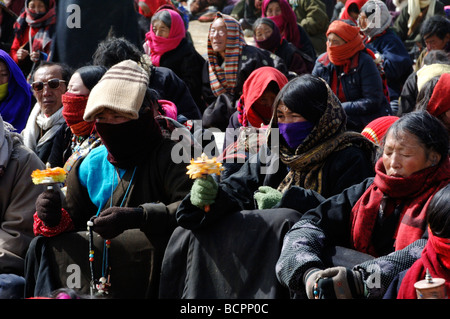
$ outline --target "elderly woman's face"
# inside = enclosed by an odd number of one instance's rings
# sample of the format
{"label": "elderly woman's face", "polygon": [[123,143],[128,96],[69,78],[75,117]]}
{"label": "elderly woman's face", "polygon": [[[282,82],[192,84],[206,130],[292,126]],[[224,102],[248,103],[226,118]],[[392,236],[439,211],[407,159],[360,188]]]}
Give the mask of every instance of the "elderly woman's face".
{"label": "elderly woman's face", "polygon": [[277,2],[272,2],[267,6],[266,11],[266,16],[268,17],[281,15],[282,13],[281,7],[279,3]]}
{"label": "elderly woman's face", "polygon": [[121,124],[130,121],[130,119],[126,117],[121,113],[105,108],[104,110],[96,115],[95,116],[95,122],[99,123],[116,124]]}
{"label": "elderly woman's face", "polygon": [[214,21],[211,26],[209,34],[209,37],[213,51],[219,53],[224,53],[226,48],[227,40],[227,30],[225,22],[223,19],[219,18]]}
{"label": "elderly woman's face", "polygon": [[346,43],[343,39],[334,33],[330,33],[327,37],[327,46],[331,47],[332,46],[337,46],[342,45]]}
{"label": "elderly woman's face", "polygon": [[262,23],[260,25],[255,28],[255,39],[258,41],[262,41],[270,37],[270,36],[273,32],[272,28],[267,25],[268,24]]}
{"label": "elderly woman's face", "polygon": [[438,163],[440,159],[440,155],[436,152],[427,152],[427,151],[416,136],[408,132],[402,132],[396,136],[390,131],[386,136],[382,159],[387,175],[397,177],[408,177],[414,173]]}
{"label": "elderly woman's face", "polygon": [[170,29],[165,23],[160,20],[156,20],[152,25],[153,31],[155,35],[160,37],[167,38],[169,37]]}

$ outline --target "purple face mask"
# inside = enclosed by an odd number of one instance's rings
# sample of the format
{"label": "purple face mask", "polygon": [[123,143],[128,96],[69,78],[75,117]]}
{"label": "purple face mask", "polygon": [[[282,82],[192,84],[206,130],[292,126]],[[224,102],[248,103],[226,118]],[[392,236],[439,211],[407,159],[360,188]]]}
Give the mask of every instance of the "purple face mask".
{"label": "purple face mask", "polygon": [[314,124],[308,121],[302,121],[304,122],[284,123],[278,123],[279,130],[284,139],[287,143],[290,148],[295,150],[304,140],[308,136],[312,130],[314,126]]}

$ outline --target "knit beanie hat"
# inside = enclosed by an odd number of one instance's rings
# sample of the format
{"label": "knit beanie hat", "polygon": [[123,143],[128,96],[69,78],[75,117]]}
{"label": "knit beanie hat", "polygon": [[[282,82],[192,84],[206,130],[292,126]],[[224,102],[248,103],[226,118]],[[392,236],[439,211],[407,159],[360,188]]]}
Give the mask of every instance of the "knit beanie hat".
{"label": "knit beanie hat", "polygon": [[370,0],[361,7],[361,12],[364,12],[366,14],[368,21],[366,28],[360,30],[366,35],[371,38],[381,33],[391,26],[392,21],[392,17],[388,8],[384,2],[380,0]]}
{"label": "knit beanie hat", "polygon": [[149,81],[148,73],[134,61],[130,60],[125,60],[111,67],[94,87],[90,93],[83,119],[86,121],[93,121],[95,116],[106,108],[121,113],[126,117],[132,119],[137,119],[139,116],[138,112],[142,105]]}
{"label": "knit beanie hat", "polygon": [[432,94],[427,106],[427,111],[431,114],[437,117],[442,114],[446,112],[450,109],[450,72],[442,74],[435,87]]}
{"label": "knit beanie hat", "polygon": [[396,116],[382,116],[372,121],[365,127],[361,133],[363,135],[370,140],[376,144],[379,145],[390,126],[397,120],[400,118]]}

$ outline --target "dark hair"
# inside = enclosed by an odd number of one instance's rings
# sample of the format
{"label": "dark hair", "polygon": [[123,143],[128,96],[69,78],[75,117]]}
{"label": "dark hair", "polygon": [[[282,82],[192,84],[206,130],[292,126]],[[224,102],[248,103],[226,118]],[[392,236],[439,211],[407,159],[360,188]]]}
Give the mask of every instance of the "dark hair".
{"label": "dark hair", "polygon": [[141,61],[141,57],[143,53],[138,47],[129,41],[122,37],[119,38],[113,37],[100,42],[96,50],[93,55],[93,65],[101,65],[109,69],[111,67],[116,64],[129,59],[134,61],[138,63]]}
{"label": "dark hair", "polygon": [[420,29],[420,34],[424,40],[429,37],[435,35],[440,39],[444,39],[446,35],[450,33],[450,21],[446,17],[439,15],[434,15],[424,21]]}
{"label": "dark hair", "polygon": [[84,85],[90,90],[94,87],[105,73],[107,71],[106,67],[102,66],[96,66],[88,65],[90,66],[85,66],[81,67],[74,72],[75,73],[79,73]]}
{"label": "dark hair", "polygon": [[355,3],[351,3],[353,4],[350,4],[347,10],[348,13],[352,12],[354,13],[358,13],[358,14],[360,13],[360,9],[359,9],[357,4]]}
{"label": "dark hair", "polygon": [[442,75],[439,75],[432,78],[425,83],[422,87],[417,96],[414,111],[426,111],[427,109],[428,103],[433,93],[435,87],[441,76]]}
{"label": "dark hair", "polygon": [[447,130],[441,121],[426,111],[414,111],[401,116],[397,121],[393,123],[387,131],[383,141],[383,146],[386,137],[391,133],[392,133],[396,139],[401,133],[408,132],[416,136],[428,154],[432,151],[434,151],[441,155],[440,163],[448,159],[449,138]]}
{"label": "dark hair", "polygon": [[163,114],[164,114],[164,112],[161,106],[158,101],[158,99],[160,99],[159,95],[157,91],[151,88],[147,87],[144,97],[142,105],[139,111],[140,115],[146,113],[150,110],[154,111],[154,110],[158,111]]}
{"label": "dark hair", "polygon": [[450,60],[449,53],[444,50],[430,50],[426,55],[423,60],[423,64],[426,65],[437,64],[435,63],[442,64],[450,64]]}
{"label": "dark hair", "polygon": [[66,64],[64,63],[52,62],[46,61],[42,61],[34,72],[32,77],[34,80],[34,75],[38,69],[45,67],[59,66],[61,70],[61,74],[62,80],[66,81],[66,85],[68,83],[73,73],[73,69]]}
{"label": "dark hair", "polygon": [[277,106],[281,100],[291,111],[299,114],[312,123],[317,124],[324,113],[327,105],[328,97],[328,91],[325,82],[318,77],[310,74],[304,74],[297,77],[288,82],[281,90],[274,101],[274,105]]}
{"label": "dark hair", "polygon": [[433,197],[430,201],[427,211],[427,221],[432,232],[435,236],[443,238],[450,238],[450,184],[448,184],[439,190]]}

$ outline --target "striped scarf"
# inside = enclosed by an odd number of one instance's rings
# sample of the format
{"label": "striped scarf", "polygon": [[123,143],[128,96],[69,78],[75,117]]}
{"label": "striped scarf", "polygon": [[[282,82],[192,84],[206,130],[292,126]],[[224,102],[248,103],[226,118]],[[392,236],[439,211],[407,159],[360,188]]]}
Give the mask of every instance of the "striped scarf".
{"label": "striped scarf", "polygon": [[[324,113],[311,132],[299,146],[293,154],[285,145],[281,145],[280,150],[280,160],[290,168],[289,172],[279,186],[278,190],[283,192],[293,185],[300,186],[307,189],[311,189],[321,194],[323,190],[322,183],[324,182],[322,178],[322,169],[328,157],[333,153],[354,145],[357,145],[371,153],[372,157],[374,150],[373,144],[367,139],[359,133],[346,131],[346,117],[345,112],[337,98],[332,92],[327,84],[328,94],[328,102]],[[277,119],[274,115],[273,121]]]}
{"label": "striped scarf", "polygon": [[207,48],[209,65],[209,77],[211,89],[215,96],[218,96],[227,92],[232,94],[237,82],[239,63],[240,58],[243,48],[246,44],[242,28],[238,21],[230,16],[218,12],[214,20],[221,18],[225,22],[227,30],[227,42],[225,52],[225,60],[223,69],[219,63],[217,54],[213,51],[210,39],[208,38]]}
{"label": "striped scarf", "polygon": [[29,1],[27,0],[25,3],[25,10],[21,14],[16,21],[13,26],[17,38],[28,37],[28,34],[25,33],[29,26],[37,32],[33,35],[32,43],[30,43],[30,51],[36,51],[40,50],[46,52],[47,52],[48,46],[51,40],[50,28],[56,24],[56,17],[55,0],[48,0],[48,11],[44,14],[37,14],[33,12],[28,9],[28,5]]}

